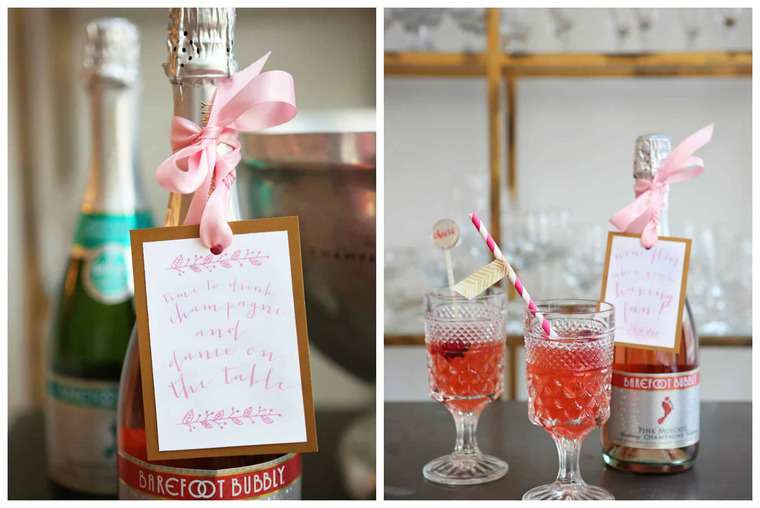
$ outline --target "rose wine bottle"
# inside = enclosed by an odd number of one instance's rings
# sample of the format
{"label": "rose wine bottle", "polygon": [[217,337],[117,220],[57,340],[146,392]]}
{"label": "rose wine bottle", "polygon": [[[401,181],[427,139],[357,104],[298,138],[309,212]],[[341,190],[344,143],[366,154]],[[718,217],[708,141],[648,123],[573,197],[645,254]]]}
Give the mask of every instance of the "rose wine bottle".
{"label": "rose wine bottle", "polygon": [[[146,437],[140,369],[136,330],[133,329],[122,374],[119,398],[118,447],[119,499],[252,499],[265,497],[269,499],[300,499],[301,485],[300,454],[215,457],[152,461],[147,459]],[[174,114],[188,119],[203,126],[214,97],[216,80],[228,77],[237,67],[233,52],[235,12],[233,8],[184,8],[170,10],[168,33],[168,60],[164,67],[173,89]],[[165,220],[165,226],[181,225],[184,221],[192,196],[171,193]],[[232,184],[229,215],[234,221],[240,218],[236,185]],[[220,151],[230,149],[221,143],[216,149]]]}
{"label": "rose wine bottle", "polygon": [[137,29],[127,20],[112,18],[94,21],[87,26],[84,68],[91,109],[92,150],[87,184],[47,351],[47,395],[45,420],[49,474],[60,497],[115,497],[117,489],[116,454],[116,404],[120,371],[134,319],[129,230],[153,225],[140,191],[137,154],[136,117],[139,43]]}
{"label": "rose wine bottle", "polygon": [[[675,351],[649,349],[616,345],[613,367],[611,414],[602,431],[602,455],[606,464],[615,468],[640,473],[671,473],[684,471],[692,467],[698,451],[700,418],[698,339],[689,304],[687,299],[684,309],[680,334]],[[670,139],[662,135],[652,134],[637,138],[634,159],[634,179],[652,180],[671,149]],[[660,216],[658,234],[664,237],[668,234],[667,199]]]}

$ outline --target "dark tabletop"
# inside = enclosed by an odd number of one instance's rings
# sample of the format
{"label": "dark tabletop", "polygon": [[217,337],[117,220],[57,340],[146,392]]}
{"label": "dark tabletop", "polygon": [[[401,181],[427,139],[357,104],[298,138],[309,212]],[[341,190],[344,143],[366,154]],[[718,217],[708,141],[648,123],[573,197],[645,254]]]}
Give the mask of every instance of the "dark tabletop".
{"label": "dark tabletop", "polygon": [[[385,499],[519,499],[530,488],[553,481],[557,472],[557,451],[548,433],[528,421],[526,402],[494,402],[482,414],[478,430],[478,441],[482,451],[507,461],[510,467],[506,476],[496,481],[478,486],[450,487],[435,484],[423,479],[422,468],[425,463],[452,450],[455,436],[453,419],[442,405],[434,402],[385,403]],[[612,470],[602,463],[598,428],[586,438],[582,449],[581,470],[585,482],[603,487],[620,500],[681,499],[751,499],[752,479],[751,403],[737,402],[706,402],[701,405],[701,438],[699,454],[695,466],[687,472],[670,475],[640,475]]]}
{"label": "dark tabletop", "polygon": [[[11,500],[34,500],[59,498],[59,494],[46,476],[43,418],[41,411],[36,411],[16,418],[9,427],[8,476],[8,493]],[[346,428],[360,416],[360,412],[344,411],[317,411],[316,415],[320,453],[302,455],[303,472],[302,499],[347,499],[348,495],[343,484],[338,459],[338,443]]]}

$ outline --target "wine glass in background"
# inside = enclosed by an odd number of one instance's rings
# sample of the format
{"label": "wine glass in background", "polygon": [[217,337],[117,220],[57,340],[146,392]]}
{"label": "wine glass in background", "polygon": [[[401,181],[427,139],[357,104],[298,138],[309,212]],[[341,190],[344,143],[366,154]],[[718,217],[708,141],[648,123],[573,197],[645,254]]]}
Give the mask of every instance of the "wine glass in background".
{"label": "wine glass in background", "polygon": [[502,9],[501,24],[501,33],[504,44],[503,50],[508,53],[518,54],[527,52],[527,45],[530,35],[531,27],[527,15],[527,9],[509,8],[511,9]]}
{"label": "wine glass in background", "polygon": [[678,10],[680,19],[683,26],[686,38],[686,48],[690,51],[695,51],[700,32],[702,28],[704,14],[702,9],[682,8]]}
{"label": "wine glass in background", "polygon": [[561,270],[565,281],[570,290],[570,295],[576,298],[593,298],[599,295],[604,262],[606,239],[606,230],[597,224],[587,223],[575,223],[566,229],[573,232],[568,235],[569,254],[564,257],[563,266]]}
{"label": "wine glass in background", "polygon": [[635,17],[632,9],[628,8],[611,8],[608,10],[615,32],[618,52],[623,52],[635,26]]}
{"label": "wine glass in background", "polygon": [[472,53],[482,51],[485,45],[485,9],[481,8],[454,8],[449,10],[450,15],[465,36],[462,51],[466,53]]}
{"label": "wine glass in background", "polygon": [[406,247],[388,247],[385,252],[384,278],[385,282],[384,300],[385,304],[385,329],[388,334],[418,334],[423,325],[421,314],[422,301],[425,288],[445,286],[446,277],[442,259],[435,255],[441,252],[431,247],[425,248]]}
{"label": "wine glass in background", "polygon": [[561,277],[555,276],[560,269],[558,265],[567,256],[569,232],[568,228],[569,214],[568,210],[557,208],[548,208],[535,211],[534,225],[538,245],[540,268],[537,274],[538,289],[541,295],[550,298],[564,294],[563,281]]}
{"label": "wine glass in background", "polygon": [[445,9],[437,8],[406,8],[404,9],[397,9],[395,16],[404,29],[410,36],[410,41],[406,48],[412,51],[431,51],[435,50],[431,34],[431,29],[437,26],[440,22],[444,13]]}
{"label": "wine glass in background", "polygon": [[692,246],[688,285],[687,291],[693,296],[688,300],[693,304],[693,309],[699,333],[707,335],[727,335],[730,329],[730,325],[726,315],[728,309],[724,289],[724,275],[721,271],[719,255],[722,248],[719,243],[715,229],[709,225],[690,223],[685,226],[686,237],[692,238]]}
{"label": "wine glass in background", "polygon": [[643,52],[651,52],[654,48],[654,27],[657,17],[657,9],[651,8],[636,8],[634,11],[639,31],[641,50]]}
{"label": "wine glass in background", "polygon": [[715,12],[716,20],[719,26],[725,51],[734,51],[737,49],[738,35],[738,27],[740,16],[742,12],[742,8],[720,8],[716,9],[711,9]]}
{"label": "wine glass in background", "polygon": [[569,50],[569,38],[573,25],[573,21],[568,9],[564,8],[549,8],[548,12],[552,23],[554,36],[558,40],[564,51]]}
{"label": "wine glass in background", "polygon": [[740,234],[730,228],[727,223],[718,227],[714,227],[716,248],[717,270],[723,288],[724,312],[723,320],[728,324],[727,335],[748,336],[752,334],[752,257],[751,238],[745,234]]}

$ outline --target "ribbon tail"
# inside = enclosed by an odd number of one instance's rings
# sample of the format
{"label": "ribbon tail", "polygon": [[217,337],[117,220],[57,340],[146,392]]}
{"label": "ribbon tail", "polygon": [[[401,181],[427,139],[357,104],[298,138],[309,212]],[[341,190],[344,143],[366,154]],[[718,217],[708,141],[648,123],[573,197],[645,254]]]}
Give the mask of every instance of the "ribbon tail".
{"label": "ribbon tail", "polygon": [[[204,147],[200,145],[191,145],[176,152],[160,164],[156,171],[156,181],[167,191],[185,194],[193,192],[202,183],[206,176],[197,162],[200,158],[199,152],[203,150]],[[180,160],[187,160],[187,171],[184,171],[177,165]]]}
{"label": "ribbon tail", "polygon": [[644,248],[649,249],[654,246],[657,241],[658,237],[657,229],[657,225],[654,221],[650,220],[646,225],[643,230],[641,236],[641,243]]}
{"label": "ribbon tail", "polygon": [[215,254],[219,254],[232,243],[232,231],[226,219],[226,212],[229,190],[226,185],[222,183],[215,188],[205,205],[200,223],[200,238],[204,245],[212,249]]}
{"label": "ribbon tail", "polygon": [[625,232],[630,230],[631,226],[648,213],[648,209],[646,205],[648,198],[649,192],[646,192],[639,195],[635,200],[619,211],[609,219],[610,224],[614,226],[619,231]]}

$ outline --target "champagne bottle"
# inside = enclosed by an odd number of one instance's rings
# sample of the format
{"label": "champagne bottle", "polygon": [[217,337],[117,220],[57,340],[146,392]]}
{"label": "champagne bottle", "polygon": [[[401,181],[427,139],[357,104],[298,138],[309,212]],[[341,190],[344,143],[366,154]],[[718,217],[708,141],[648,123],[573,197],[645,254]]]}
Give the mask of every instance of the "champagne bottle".
{"label": "champagne bottle", "polygon": [[[261,496],[270,499],[300,499],[301,485],[300,454],[216,457],[152,461],[147,460],[147,452],[140,368],[136,331],[133,330],[122,374],[119,400],[118,439],[119,498],[124,499],[253,499]],[[173,89],[174,114],[204,126],[214,96],[216,79],[227,77],[237,69],[233,48],[235,10],[230,8],[184,8],[170,10],[168,33],[168,60],[164,67]],[[171,193],[169,199],[165,221],[166,226],[182,225],[193,196]],[[233,221],[240,218],[236,184],[230,190],[230,209],[227,214]],[[216,149],[220,151],[230,149],[221,143]]]}
{"label": "champagne bottle", "polygon": [[139,44],[137,28],[125,19],[110,18],[94,21],[87,26],[84,70],[91,108],[92,150],[88,182],[82,204],[48,349],[46,432],[49,475],[62,495],[89,495],[115,497],[117,488],[116,457],[116,402],[120,372],[130,333],[135,320],[129,230],[153,225],[151,217],[145,208],[140,186],[137,152],[136,114]]}
{"label": "champagne bottle", "polygon": [[[692,467],[698,452],[700,417],[698,339],[689,304],[687,299],[684,309],[678,347],[676,351],[645,349],[615,345],[610,419],[602,428],[602,455],[606,464],[618,469],[642,473],[671,473],[683,471]],[[634,159],[634,179],[653,180],[662,162],[671,150],[670,140],[663,135],[651,134],[637,138]],[[660,216],[658,235],[665,236],[669,234],[666,200]],[[631,379],[636,381],[636,390],[632,386]]]}

